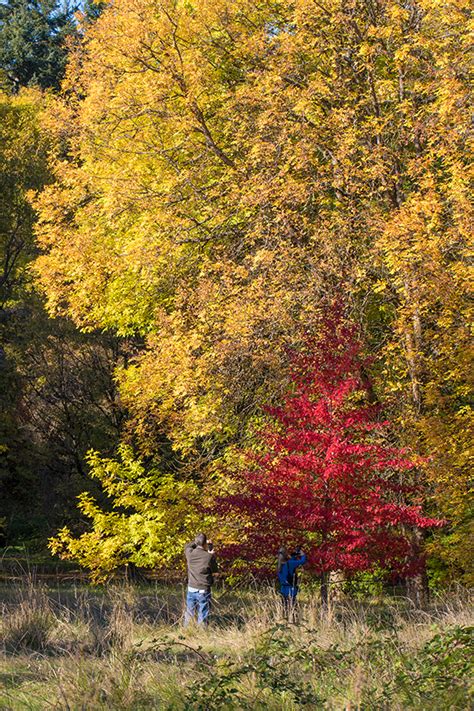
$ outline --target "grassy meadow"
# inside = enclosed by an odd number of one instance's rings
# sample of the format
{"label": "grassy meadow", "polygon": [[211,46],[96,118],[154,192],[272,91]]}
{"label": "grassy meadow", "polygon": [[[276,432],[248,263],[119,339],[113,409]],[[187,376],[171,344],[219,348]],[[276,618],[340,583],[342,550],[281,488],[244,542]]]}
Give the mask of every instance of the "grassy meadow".
{"label": "grassy meadow", "polygon": [[181,626],[185,587],[155,584],[139,587],[125,585],[103,588],[47,586],[29,583],[5,584],[1,587],[0,668],[0,710],[5,711],[53,709],[59,711],[163,709],[169,711],[232,709],[291,711],[295,709],[427,710],[470,709],[472,704],[470,672],[473,655],[472,614],[467,593],[461,589],[432,599],[428,610],[416,610],[404,596],[377,595],[363,601],[346,597],[322,615],[316,590],[302,590],[297,621],[288,624],[281,617],[278,596],[271,587],[236,589],[216,588],[212,622],[206,629]]}

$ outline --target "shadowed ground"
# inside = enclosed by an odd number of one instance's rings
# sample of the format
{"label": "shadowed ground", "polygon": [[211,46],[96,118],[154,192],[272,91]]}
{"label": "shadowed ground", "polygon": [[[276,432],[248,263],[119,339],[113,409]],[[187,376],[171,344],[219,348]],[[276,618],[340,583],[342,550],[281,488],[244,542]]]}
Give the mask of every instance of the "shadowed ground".
{"label": "shadowed ground", "polygon": [[323,615],[316,595],[307,586],[301,597],[297,623],[289,624],[282,619],[278,596],[271,587],[230,590],[221,585],[216,591],[212,624],[206,629],[181,627],[184,587],[153,584],[141,588],[124,585],[99,589],[78,585],[45,588],[38,584],[4,586],[0,589],[1,613],[0,709],[10,711],[21,709],[94,710],[99,709],[164,709],[171,710],[254,709],[388,709],[469,709],[473,652],[472,617],[467,592],[460,590],[433,600],[429,609],[417,612],[406,598],[382,596],[361,602],[348,598]]}

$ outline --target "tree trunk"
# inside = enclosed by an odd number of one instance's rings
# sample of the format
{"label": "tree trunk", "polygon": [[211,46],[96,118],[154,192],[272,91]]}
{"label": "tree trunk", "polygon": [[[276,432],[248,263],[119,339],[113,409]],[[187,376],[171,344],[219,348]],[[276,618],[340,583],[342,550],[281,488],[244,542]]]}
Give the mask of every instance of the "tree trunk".
{"label": "tree trunk", "polygon": [[344,572],[340,570],[335,571],[331,571],[329,574],[329,599],[330,603],[339,602],[343,600],[345,596],[343,588],[346,578]]}
{"label": "tree trunk", "polygon": [[[423,406],[422,387],[423,375],[420,363],[420,356],[423,346],[422,327],[416,281],[413,276],[406,274],[405,287],[407,301],[412,309],[411,323],[406,324],[405,335],[406,355],[411,386],[413,403],[415,410],[415,419],[421,417],[423,413]],[[418,609],[427,606],[429,596],[428,581],[424,565],[423,572],[407,581],[407,594]],[[423,541],[423,534],[421,530],[415,529],[412,534],[412,555],[417,558],[422,555]]]}
{"label": "tree trunk", "polygon": [[[422,609],[428,606],[429,598],[429,592],[428,579],[425,566],[423,562],[423,568],[421,572],[415,576],[408,579],[406,587],[407,591],[407,595],[417,609]],[[421,530],[417,529],[412,533],[412,543],[413,557],[420,558],[422,554],[423,534]]]}
{"label": "tree trunk", "polygon": [[427,607],[429,600],[429,591],[426,570],[421,573],[407,580],[407,595],[417,609],[424,609]]}

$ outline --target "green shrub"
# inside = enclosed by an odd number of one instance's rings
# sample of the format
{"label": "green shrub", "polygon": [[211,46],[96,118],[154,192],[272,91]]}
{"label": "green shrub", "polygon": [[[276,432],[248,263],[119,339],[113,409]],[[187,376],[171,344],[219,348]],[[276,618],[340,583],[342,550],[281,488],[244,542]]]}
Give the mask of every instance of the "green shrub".
{"label": "green shrub", "polygon": [[401,657],[397,665],[397,673],[394,680],[394,691],[399,700],[408,708],[423,710],[428,708],[433,710],[456,709],[469,709],[473,700],[474,642],[474,627],[457,626],[451,629],[438,633],[416,654]]}

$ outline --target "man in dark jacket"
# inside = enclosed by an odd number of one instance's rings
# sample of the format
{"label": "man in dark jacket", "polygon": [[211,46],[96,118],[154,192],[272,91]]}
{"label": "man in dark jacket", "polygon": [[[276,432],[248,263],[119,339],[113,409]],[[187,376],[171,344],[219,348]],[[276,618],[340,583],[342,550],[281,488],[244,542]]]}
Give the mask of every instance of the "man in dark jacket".
{"label": "man in dark jacket", "polygon": [[195,541],[186,545],[184,550],[186,558],[188,574],[188,584],[186,604],[185,626],[194,618],[195,613],[197,609],[197,624],[206,624],[209,616],[211,599],[211,589],[213,582],[213,573],[217,572],[218,568],[212,542],[208,541],[205,534],[201,533],[196,536]]}

